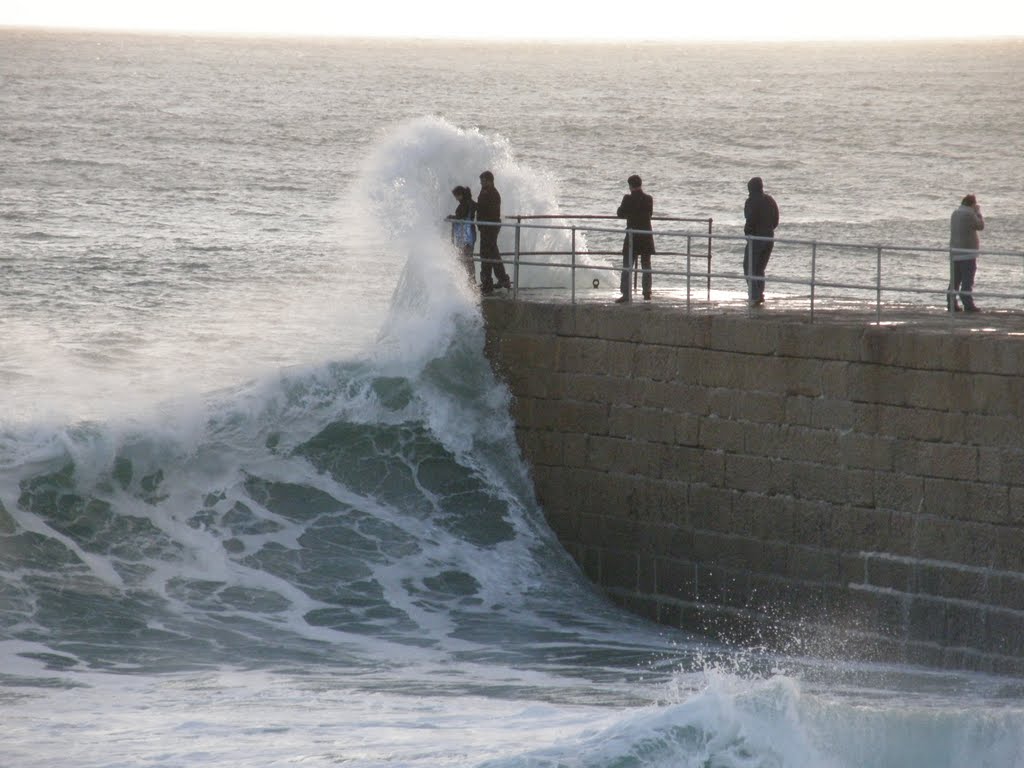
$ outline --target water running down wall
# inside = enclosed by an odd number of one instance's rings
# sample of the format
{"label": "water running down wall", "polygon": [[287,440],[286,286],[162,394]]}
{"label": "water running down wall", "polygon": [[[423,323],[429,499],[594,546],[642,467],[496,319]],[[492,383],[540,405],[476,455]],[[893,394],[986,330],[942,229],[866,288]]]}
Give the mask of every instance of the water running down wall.
{"label": "water running down wall", "polygon": [[721,640],[807,654],[906,662],[936,667],[1019,673],[1024,669],[1024,382],[1024,344],[1011,333],[951,334],[948,327],[880,327],[839,319],[811,324],[795,316],[690,315],[654,306],[630,308],[484,301],[490,358],[511,387],[518,440],[532,469],[537,494],[553,530],[587,575],[615,601],[652,620],[705,633]]}

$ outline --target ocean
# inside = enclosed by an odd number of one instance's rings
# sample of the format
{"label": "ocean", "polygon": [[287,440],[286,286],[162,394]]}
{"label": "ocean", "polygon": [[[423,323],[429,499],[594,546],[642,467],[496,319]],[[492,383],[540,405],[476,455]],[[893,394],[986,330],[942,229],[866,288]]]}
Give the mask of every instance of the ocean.
{"label": "ocean", "polygon": [[[484,359],[480,299],[461,277],[442,218],[455,210],[450,189],[493,169],[506,214],[614,213],[630,173],[640,173],[660,215],[714,217],[716,233],[740,234],[747,178],[760,174],[783,210],[779,238],[943,248],[950,214],[965,193],[977,193],[986,214],[983,248],[1020,252],[1024,234],[1020,181],[1024,176],[1024,42],[815,45],[589,45],[230,39],[0,30],[0,767],[464,766],[494,768],[1024,766],[1024,680],[805,656],[728,647],[628,615],[599,595],[560,548],[536,503],[508,413],[509,393]],[[980,260],[977,289],[1024,285],[1024,266]],[[943,281],[943,257],[923,253],[899,265],[910,279]],[[565,271],[537,267],[520,275],[527,286],[568,286]],[[768,274],[783,275],[804,257],[780,243]],[[848,279],[862,267],[835,262],[836,277]],[[607,283],[584,300],[612,300]]]}

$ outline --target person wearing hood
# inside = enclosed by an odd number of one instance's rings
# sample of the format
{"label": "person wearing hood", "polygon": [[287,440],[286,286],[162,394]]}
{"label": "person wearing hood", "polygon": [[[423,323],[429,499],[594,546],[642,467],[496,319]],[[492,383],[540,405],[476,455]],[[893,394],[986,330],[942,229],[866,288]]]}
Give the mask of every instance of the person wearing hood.
{"label": "person wearing hood", "polygon": [[976,270],[978,252],[980,245],[978,232],[984,229],[984,220],[975,195],[969,194],[962,199],[960,206],[952,213],[950,227],[950,284],[947,294],[947,309],[951,312],[961,311],[957,301],[958,295],[963,304],[963,310],[969,312],[978,311],[972,296]]}
{"label": "person wearing hood", "polygon": [[765,271],[775,242],[770,239],[750,239],[754,238],[774,238],[774,232],[779,223],[779,210],[776,202],[772,196],[765,193],[762,177],[752,177],[748,183],[749,197],[745,200],[744,210],[745,219],[744,234],[748,237],[744,255],[744,273],[747,279],[750,306],[759,306],[764,303]]}

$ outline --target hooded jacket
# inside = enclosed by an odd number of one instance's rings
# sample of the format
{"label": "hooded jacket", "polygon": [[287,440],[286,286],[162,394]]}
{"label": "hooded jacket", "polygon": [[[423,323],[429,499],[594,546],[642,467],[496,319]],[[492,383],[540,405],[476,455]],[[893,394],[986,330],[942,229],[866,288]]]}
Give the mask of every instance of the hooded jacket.
{"label": "hooded jacket", "polygon": [[763,180],[759,177],[754,177],[749,180],[748,185],[749,196],[745,202],[744,211],[745,217],[744,234],[762,237],[774,237],[774,231],[779,223],[779,210],[776,202],[772,196],[764,193]]}

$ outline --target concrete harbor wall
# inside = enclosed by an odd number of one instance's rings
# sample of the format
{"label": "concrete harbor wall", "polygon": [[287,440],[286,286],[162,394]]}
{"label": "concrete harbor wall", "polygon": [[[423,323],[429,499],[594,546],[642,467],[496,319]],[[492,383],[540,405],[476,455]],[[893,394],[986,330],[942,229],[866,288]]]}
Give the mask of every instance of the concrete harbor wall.
{"label": "concrete harbor wall", "polygon": [[865,319],[808,322],[804,316],[693,313],[652,305],[561,305],[497,300],[484,302],[489,357],[512,391],[517,437],[532,471],[537,497],[554,532],[588,577],[617,602],[642,616],[726,641],[797,653],[1010,673],[1024,672],[1024,340],[1011,334],[951,333],[949,327],[875,326]]}

